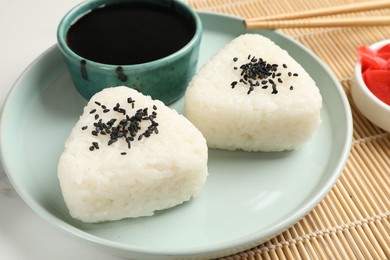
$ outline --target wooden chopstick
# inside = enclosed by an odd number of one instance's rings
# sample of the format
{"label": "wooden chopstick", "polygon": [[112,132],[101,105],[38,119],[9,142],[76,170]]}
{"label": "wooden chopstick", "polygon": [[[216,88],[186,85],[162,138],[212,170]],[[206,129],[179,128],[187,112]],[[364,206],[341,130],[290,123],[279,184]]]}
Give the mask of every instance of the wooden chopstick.
{"label": "wooden chopstick", "polygon": [[383,26],[390,25],[390,16],[373,16],[371,17],[360,17],[338,18],[316,19],[283,20],[259,21],[250,21],[246,20],[244,21],[245,25],[248,30],[257,29],[266,29],[289,28],[303,28],[326,27],[343,27],[350,26],[348,27],[357,26]]}
{"label": "wooden chopstick", "polygon": [[305,20],[303,18],[317,17],[321,16],[330,15],[372,10],[390,7],[390,0],[379,0],[377,1],[373,1],[356,3],[330,7],[285,14],[275,15],[256,18],[246,19],[244,23],[247,29],[266,29],[289,28],[318,27],[334,27],[357,26],[381,26],[390,25],[390,16],[355,17],[345,18],[329,18]]}
{"label": "wooden chopstick", "polygon": [[373,1],[356,3],[336,6],[304,11],[284,14],[268,16],[256,18],[247,19],[247,23],[252,23],[256,21],[283,20],[292,19],[298,19],[312,17],[316,17],[320,16],[338,14],[372,10],[390,7],[390,0],[376,0],[378,1]]}

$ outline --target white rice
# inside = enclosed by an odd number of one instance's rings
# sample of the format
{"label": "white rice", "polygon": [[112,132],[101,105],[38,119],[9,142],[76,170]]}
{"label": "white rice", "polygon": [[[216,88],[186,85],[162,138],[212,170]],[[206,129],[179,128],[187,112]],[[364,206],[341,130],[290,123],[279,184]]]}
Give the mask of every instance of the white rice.
{"label": "white rice", "polygon": [[[64,199],[73,217],[86,222],[98,222],[132,217],[147,216],[153,215],[155,211],[169,208],[187,201],[199,193],[208,175],[207,166],[207,148],[205,139],[199,131],[184,117],[157,100],[153,100],[148,96],[144,96],[136,91],[126,87],[115,87],[106,89],[95,95],[84,109],[84,113],[74,127],[65,144],[65,149],[60,158],[58,166],[58,175]],[[109,135],[92,135],[93,123],[101,119],[106,122],[113,118],[118,118],[117,123],[124,118],[123,114],[113,111],[117,103],[126,110],[127,114],[132,115],[139,109],[148,108],[148,113],[157,112],[158,134],[154,133],[148,138],[144,137],[138,142],[138,133],[129,150],[127,143],[123,138],[108,146]],[[151,121],[145,120],[141,125],[140,133],[145,131]],[[95,100],[111,110],[107,113],[102,113],[103,107],[96,105]],[[127,101],[128,96],[135,100],[134,110]],[[99,143],[99,149],[89,150],[93,142]],[[93,117],[97,114],[101,117],[97,120]],[[94,109],[98,109],[94,114],[89,112]],[[82,126],[88,126],[87,130],[82,130]],[[154,104],[158,110],[152,109]]]}
{"label": "white rice", "polygon": [[[310,138],[318,127],[320,123],[320,111],[322,104],[322,99],[316,84],[307,72],[284,50],[267,38],[256,34],[246,34],[235,39],[216,54],[204,65],[190,83],[185,96],[185,115],[202,133],[206,139],[209,147],[232,150],[261,151],[278,151],[294,149]],[[272,90],[270,83],[266,90],[259,86],[254,88],[252,92],[248,94],[248,86],[240,82],[232,89],[231,85],[232,81],[239,81],[241,72],[240,65],[249,62],[248,57],[249,53],[252,57],[261,58],[271,64],[278,64],[278,72],[283,73],[280,77],[283,83],[276,82],[278,77],[273,79],[277,85],[278,94],[271,94]],[[299,76],[289,76],[288,72],[297,73]],[[232,58],[238,57],[236,63]],[[292,85],[294,90],[289,90]],[[284,69],[283,64],[288,66]]]}

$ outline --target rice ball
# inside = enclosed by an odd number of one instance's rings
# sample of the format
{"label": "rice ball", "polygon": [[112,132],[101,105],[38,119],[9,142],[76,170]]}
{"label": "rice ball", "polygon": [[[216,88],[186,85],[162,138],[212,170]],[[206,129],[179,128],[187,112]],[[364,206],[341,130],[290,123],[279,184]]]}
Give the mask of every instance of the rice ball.
{"label": "rice ball", "polygon": [[189,200],[198,195],[206,180],[208,173],[207,165],[208,153],[205,139],[199,131],[184,117],[157,100],[152,99],[128,87],[114,87],[105,89],[93,96],[84,109],[83,113],[71,132],[65,144],[65,148],[59,160],[58,167],[58,176],[63,196],[71,216],[84,222],[98,222],[153,215],[155,211],[169,208]]}
{"label": "rice ball", "polygon": [[322,98],[315,82],[300,64],[286,52],[269,39],[257,34],[245,34],[234,39],[210,59],[193,78],[189,85],[185,95],[185,115],[203,134],[210,148],[252,151],[279,151],[295,149],[311,137],[320,124],[320,112],[322,105]]}

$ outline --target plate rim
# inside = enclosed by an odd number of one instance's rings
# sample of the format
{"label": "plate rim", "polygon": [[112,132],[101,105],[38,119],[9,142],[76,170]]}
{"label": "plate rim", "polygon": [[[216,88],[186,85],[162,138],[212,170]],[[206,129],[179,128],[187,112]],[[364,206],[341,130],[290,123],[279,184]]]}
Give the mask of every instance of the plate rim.
{"label": "plate rim", "polygon": [[[343,148],[341,152],[342,156],[334,168],[333,173],[320,190],[315,193],[313,197],[307,198],[299,209],[296,209],[287,216],[284,220],[279,222],[271,227],[261,231],[256,230],[249,234],[226,242],[205,246],[187,247],[179,249],[168,249],[160,248],[156,249],[145,247],[126,245],[122,243],[113,241],[96,236],[58,219],[44,210],[35,200],[28,196],[28,192],[15,182],[10,171],[2,142],[0,142],[0,158],[5,172],[13,187],[19,195],[37,214],[52,225],[57,227],[66,232],[74,235],[80,239],[84,240],[107,247],[129,253],[133,253],[152,256],[190,256],[209,255],[227,252],[238,252],[237,247],[241,251],[247,250],[279,234],[293,225],[302,218],[320,202],[329,192],[338,180],[347,161],[352,144],[353,124],[351,110],[348,99],[341,85],[333,73],[323,61],[308,48],[301,43],[289,36],[277,31],[272,32],[298,46],[316,61],[327,74],[333,82],[344,107],[344,118],[348,119],[345,125],[346,127],[344,135],[349,138],[345,138]],[[20,83],[28,72],[41,60],[58,49],[57,44],[54,44],[44,51],[29,64],[18,77],[8,93],[3,104],[0,116],[0,140],[3,139],[3,130],[5,109],[9,106],[10,100],[17,89]],[[232,15],[206,11],[197,11],[198,14],[209,16],[217,16],[235,20],[243,23],[243,18]],[[47,221],[48,217],[51,221]]]}

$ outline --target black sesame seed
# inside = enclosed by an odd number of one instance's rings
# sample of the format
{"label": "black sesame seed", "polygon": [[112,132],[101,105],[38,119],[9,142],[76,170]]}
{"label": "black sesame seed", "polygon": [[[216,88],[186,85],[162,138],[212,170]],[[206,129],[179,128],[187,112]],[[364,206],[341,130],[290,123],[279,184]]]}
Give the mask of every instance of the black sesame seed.
{"label": "black sesame seed", "polygon": [[115,122],[117,119],[114,118],[110,120],[107,122],[107,125],[112,126]]}
{"label": "black sesame seed", "polygon": [[126,142],[128,145],[128,149],[131,149],[131,142],[127,139],[126,138]]}
{"label": "black sesame seed", "polygon": [[292,86],[291,85],[289,89],[292,90],[295,88]]}
{"label": "black sesame seed", "polygon": [[93,109],[88,113],[92,114],[96,112],[96,109]]}
{"label": "black sesame seed", "polygon": [[277,88],[276,90],[276,85],[274,85],[276,84],[272,85],[272,90],[271,94],[277,94],[278,92]]}
{"label": "black sesame seed", "polygon": [[121,155],[126,155],[128,153],[124,152],[121,152]]}
{"label": "black sesame seed", "polygon": [[85,130],[89,127],[88,126],[84,126],[80,129]]}
{"label": "black sesame seed", "polygon": [[233,67],[234,71],[235,70],[239,69],[237,67]]}
{"label": "black sesame seed", "polygon": [[298,73],[294,73],[293,76],[297,77],[298,75]]}
{"label": "black sesame seed", "polygon": [[[288,68],[288,67],[285,63],[278,64],[274,63],[274,64],[269,63],[261,58],[256,58],[254,55],[250,54],[247,56],[248,62],[240,65],[239,68],[241,70],[240,77],[237,81],[242,83],[248,86],[248,92],[246,93],[251,93],[253,91],[253,87],[260,86],[260,81],[263,86],[261,88],[268,88],[267,83],[271,84],[275,90],[277,88],[274,86],[276,81],[283,84],[283,80],[281,79],[282,73],[278,71],[278,67]],[[232,82],[230,87],[235,88],[238,83]],[[277,93],[277,89],[272,92]],[[289,76],[293,75],[290,71]],[[235,65],[234,69],[238,69],[236,66]]]}
{"label": "black sesame seed", "polygon": [[110,145],[117,141],[119,139],[111,139],[108,141],[108,145]]}
{"label": "black sesame seed", "polygon": [[239,59],[236,57],[234,57],[233,60],[235,62]]}
{"label": "black sesame seed", "polygon": [[101,103],[97,101],[95,101],[95,104],[99,106],[101,106]]}
{"label": "black sesame seed", "polygon": [[122,119],[119,123],[120,125],[124,125],[128,123],[128,119],[124,118],[126,119]]}
{"label": "black sesame seed", "polygon": [[292,73],[290,72],[288,72],[288,76],[291,77],[292,75]]}
{"label": "black sesame seed", "polygon": [[[113,118],[105,121],[101,118],[99,119],[100,115],[96,113],[96,109],[90,111],[95,114],[94,116],[96,121],[92,123],[94,129],[90,133],[95,136],[106,136],[110,139],[106,141],[108,146],[122,138],[126,142],[129,149],[131,148],[131,143],[137,135],[139,141],[144,137],[149,138],[154,134],[158,134],[158,123],[154,121],[157,117],[157,106],[153,104],[153,110],[149,115],[148,107],[139,109],[133,114],[127,114],[126,110],[121,107],[120,103],[118,103],[111,109],[117,112],[123,114],[123,117],[119,119]],[[88,149],[92,151],[100,148],[98,142],[92,142],[92,144]],[[100,106],[101,106],[104,113],[107,113],[111,110],[99,102],[95,103]],[[128,103],[131,103],[133,108],[135,102],[132,98],[127,98]],[[140,133],[140,129],[147,127],[143,133]],[[143,121],[147,121],[149,125],[145,125]],[[83,130],[87,129],[87,126],[82,126]]]}
{"label": "black sesame seed", "polygon": [[127,100],[127,102],[131,104],[133,109],[134,109],[134,104],[135,102],[130,96]]}
{"label": "black sesame seed", "polygon": [[254,89],[254,87],[252,86],[250,86],[248,91],[247,94],[250,94]]}
{"label": "black sesame seed", "polygon": [[92,142],[93,147],[97,149],[99,149],[99,144],[96,142]]}

